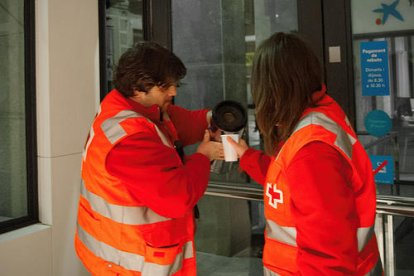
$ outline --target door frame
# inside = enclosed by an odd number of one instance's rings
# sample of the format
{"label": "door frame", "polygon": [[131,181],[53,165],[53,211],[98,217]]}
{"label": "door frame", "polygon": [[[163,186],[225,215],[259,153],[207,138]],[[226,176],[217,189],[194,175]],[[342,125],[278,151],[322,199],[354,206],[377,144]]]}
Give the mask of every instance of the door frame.
{"label": "door frame", "polygon": [[[344,110],[347,115],[349,120],[353,126],[356,126],[356,111],[354,80],[352,37],[351,4],[349,0],[338,0],[334,1],[326,0],[322,0],[323,28],[323,39],[324,63],[325,80],[329,94],[335,99]],[[330,47],[340,47],[340,62],[329,62],[329,53]]]}

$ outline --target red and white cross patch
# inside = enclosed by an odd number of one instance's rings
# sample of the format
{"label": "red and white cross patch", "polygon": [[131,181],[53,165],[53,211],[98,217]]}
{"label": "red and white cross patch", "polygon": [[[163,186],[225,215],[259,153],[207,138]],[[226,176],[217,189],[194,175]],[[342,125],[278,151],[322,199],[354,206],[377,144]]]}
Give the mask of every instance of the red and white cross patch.
{"label": "red and white cross patch", "polygon": [[268,204],[274,208],[277,209],[277,205],[278,203],[282,204],[283,202],[283,192],[276,187],[277,184],[267,183],[266,191],[266,195],[269,199],[269,200]]}

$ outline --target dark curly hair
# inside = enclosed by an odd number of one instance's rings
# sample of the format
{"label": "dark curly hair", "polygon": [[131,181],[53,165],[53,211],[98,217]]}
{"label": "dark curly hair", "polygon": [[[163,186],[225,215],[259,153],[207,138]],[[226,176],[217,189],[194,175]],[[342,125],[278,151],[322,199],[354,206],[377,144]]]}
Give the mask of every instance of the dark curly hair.
{"label": "dark curly hair", "polygon": [[186,75],[186,68],[182,62],[174,53],[154,42],[141,42],[126,51],[120,58],[114,73],[114,85],[116,89],[126,97],[133,96],[135,90],[144,92],[148,92],[152,87],[157,86],[165,88],[175,84]]}

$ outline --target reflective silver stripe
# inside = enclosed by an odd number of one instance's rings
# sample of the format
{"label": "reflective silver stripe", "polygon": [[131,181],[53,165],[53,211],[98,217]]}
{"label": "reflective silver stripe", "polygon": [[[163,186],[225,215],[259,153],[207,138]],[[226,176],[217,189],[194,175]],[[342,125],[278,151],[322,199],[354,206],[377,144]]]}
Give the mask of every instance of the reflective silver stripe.
{"label": "reflective silver stripe", "polygon": [[296,246],[297,246],[296,241],[297,232],[295,227],[284,227],[279,225],[275,222],[271,220],[267,220],[266,223],[266,236],[270,238],[289,245]]}
{"label": "reflective silver stripe", "polygon": [[324,114],[319,112],[311,112],[300,120],[298,124],[294,130],[293,133],[303,128],[312,124],[321,126],[328,130],[337,135],[337,137],[334,144],[339,148],[350,158],[352,158],[352,147],[356,142],[357,140],[345,131],[339,125]]}
{"label": "reflective silver stripe", "polygon": [[144,270],[143,268],[142,274],[143,276],[166,275],[171,275],[177,272],[182,268],[183,260],[191,258],[193,258],[193,243],[190,241],[183,245],[182,250],[176,257],[173,264],[171,266],[165,265],[161,265],[150,263],[145,263]]}
{"label": "reflective silver stripe", "polygon": [[[173,147],[173,146],[166,137],[154,123],[154,126],[160,138],[164,145],[168,146],[169,147]],[[151,122],[149,119],[147,120]]]}
{"label": "reflective silver stripe", "polygon": [[95,134],[94,131],[93,124],[90,128],[89,136],[87,142],[83,151],[82,156],[83,160],[86,160],[88,149],[90,145]]}
{"label": "reflective silver stripe", "polygon": [[96,256],[106,261],[120,266],[128,270],[141,272],[143,276],[164,275],[171,275],[181,270],[183,259],[191,258],[186,256],[193,255],[186,252],[189,250],[193,253],[192,241],[188,242],[183,246],[182,251],[176,257],[173,264],[169,265],[162,265],[153,263],[145,262],[145,257],[141,255],[131,253],[119,250],[107,244],[96,239],[90,235],[79,225],[77,228],[79,238],[86,247]]}
{"label": "reflective silver stripe", "polygon": [[383,269],[381,259],[382,258],[378,257],[378,260],[376,264],[372,269],[371,271],[364,275],[367,276],[382,276],[383,274]]}
{"label": "reflective silver stripe", "polygon": [[[130,110],[123,110],[117,114],[113,117],[109,118],[102,123],[101,128],[109,141],[113,144],[117,141],[128,134],[126,132],[123,128],[120,123],[129,118],[145,117],[140,114]],[[169,147],[173,147],[173,146],[166,137],[163,132],[161,132],[157,125],[147,118],[146,119],[153,124],[163,144]]]}
{"label": "reflective silver stripe", "polygon": [[108,203],[105,199],[87,190],[82,179],[81,184],[81,193],[84,198],[88,201],[94,211],[100,214],[105,217],[109,218],[114,221],[120,223],[134,225],[139,225],[148,224],[171,220],[171,219],[159,215],[150,209],[146,207],[133,207],[117,205]]}
{"label": "reflective silver stripe", "polygon": [[123,121],[129,118],[143,117],[142,116],[142,115],[130,110],[124,110],[119,112],[119,113],[112,117],[107,119],[102,123],[101,128],[108,140],[113,144],[127,134],[126,132],[120,124]]}
{"label": "reflective silver stripe", "polygon": [[[381,260],[379,257],[378,260],[376,264],[373,268],[369,273],[365,274],[365,276],[382,276],[383,274],[382,275],[383,270]],[[263,268],[264,274],[262,275],[267,276],[279,276],[279,274],[275,273],[265,266]]]}
{"label": "reflective silver stripe", "polygon": [[184,252],[184,259],[186,259],[193,258],[194,256],[193,243],[191,242],[187,242],[184,246],[183,250]]}
{"label": "reflective silver stripe", "polygon": [[360,253],[366,245],[371,239],[373,237],[374,231],[374,227],[366,227],[362,228],[362,227],[357,229],[358,250]]}
{"label": "reflective silver stripe", "polygon": [[278,276],[280,275],[272,271],[268,268],[265,266],[263,266],[263,270],[264,274],[262,275],[267,276]]}
{"label": "reflective silver stripe", "polygon": [[348,127],[352,127],[350,122],[348,118],[349,117],[345,117],[345,121]]}
{"label": "reflective silver stripe", "polygon": [[129,270],[140,271],[142,270],[144,263],[144,257],[140,255],[135,254],[121,251],[96,239],[85,231],[83,229],[79,224],[77,228],[79,238],[86,247],[96,256],[104,260],[121,266]]}
{"label": "reflective silver stripe", "polygon": [[[266,220],[266,235],[270,238],[293,246],[297,246],[296,241],[297,233],[295,227],[283,227],[279,225],[275,222],[271,220]],[[366,228],[358,228],[357,231],[358,249],[360,253],[372,237],[374,233],[374,227],[368,227]]]}

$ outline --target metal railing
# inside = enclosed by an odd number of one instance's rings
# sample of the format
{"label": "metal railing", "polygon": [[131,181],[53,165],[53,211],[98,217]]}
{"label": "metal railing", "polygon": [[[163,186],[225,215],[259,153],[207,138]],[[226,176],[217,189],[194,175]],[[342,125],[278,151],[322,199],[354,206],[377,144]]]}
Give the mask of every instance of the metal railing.
{"label": "metal railing", "polygon": [[403,216],[414,217],[414,198],[397,196],[393,196],[377,195],[377,213],[387,215],[396,215]]}
{"label": "metal railing", "polygon": [[[394,231],[394,216],[410,217],[414,217],[414,198],[394,196],[377,195],[377,213],[375,231],[377,235],[378,243],[381,259],[384,265],[385,275],[390,276],[395,276]],[[261,188],[249,187],[244,183],[238,183],[210,182],[206,193],[207,195],[239,199],[263,201],[263,192]]]}
{"label": "metal railing", "polygon": [[385,275],[394,276],[396,268],[395,265],[394,232],[394,216],[399,216],[407,218],[411,218],[414,217],[414,198],[395,196],[385,196],[377,195],[377,213],[375,231],[377,236],[379,249],[385,272]]}
{"label": "metal railing", "polygon": [[249,187],[244,183],[234,183],[230,184],[226,182],[210,182],[206,194],[209,195],[222,197],[231,198],[243,199],[250,200],[263,201],[263,190],[260,188]]}
{"label": "metal railing", "polygon": [[[206,194],[209,195],[222,197],[243,199],[250,200],[263,201],[263,192],[261,188],[250,187],[243,183],[234,183],[230,184],[225,182],[210,182]],[[377,195],[377,213],[387,215],[398,215],[403,216],[414,217],[414,198],[397,196]]]}

